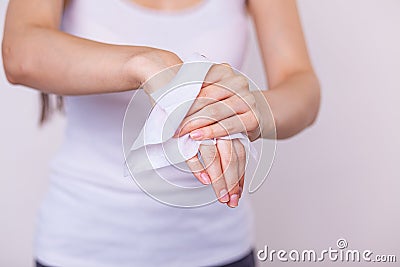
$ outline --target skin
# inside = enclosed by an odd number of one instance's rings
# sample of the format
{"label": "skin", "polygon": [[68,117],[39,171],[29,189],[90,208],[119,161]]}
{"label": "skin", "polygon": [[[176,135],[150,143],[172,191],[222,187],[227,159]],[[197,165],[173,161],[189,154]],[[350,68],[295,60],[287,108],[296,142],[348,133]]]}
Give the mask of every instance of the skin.
{"label": "skin", "polygon": [[[250,92],[247,80],[234,72],[228,64],[216,64],[210,70],[200,93],[178,132],[176,137],[189,133],[193,139],[199,140],[215,138],[239,132],[246,132],[251,140],[259,138],[274,138],[274,120],[278,139],[291,137],[313,123],[318,113],[320,97],[318,81],[310,62],[305,43],[295,0],[248,0],[248,9],[255,22],[260,47],[270,90],[258,92]],[[10,0],[6,20],[2,48],[3,62],[7,79],[13,84],[22,84],[43,92],[61,95],[82,95],[128,91],[140,88],[148,78],[162,70],[183,63],[173,52],[148,47],[111,45],[84,39],[61,32],[59,26],[65,2],[61,0]],[[239,141],[218,140],[215,145],[201,145],[200,152],[206,166],[204,168],[196,156],[187,162],[196,177],[205,184],[211,183],[220,202],[236,207],[243,190],[244,180],[245,150]],[[150,8],[173,10],[183,9],[198,4],[201,0],[164,0],[154,1],[136,0],[137,3]],[[156,89],[151,84],[143,89],[148,93]],[[266,99],[272,111],[273,119],[270,115]],[[199,119],[200,115],[212,120]]]}

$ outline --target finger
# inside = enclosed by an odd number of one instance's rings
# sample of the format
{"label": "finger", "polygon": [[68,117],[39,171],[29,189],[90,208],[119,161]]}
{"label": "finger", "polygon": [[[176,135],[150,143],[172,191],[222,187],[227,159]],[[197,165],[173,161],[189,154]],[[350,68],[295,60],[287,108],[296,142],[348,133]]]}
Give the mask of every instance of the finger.
{"label": "finger", "polygon": [[252,112],[246,112],[246,113],[238,115],[233,116],[208,126],[190,132],[190,135],[193,140],[199,140],[197,141],[203,140],[221,137],[237,133],[244,132],[248,132],[253,130],[258,127],[258,121]]}
{"label": "finger", "polygon": [[230,117],[237,114],[243,114],[251,110],[245,99],[237,95],[234,95],[222,101],[216,102],[205,107],[193,114],[186,117],[181,124],[181,128],[179,132],[179,136],[182,136],[188,133],[197,129],[205,127],[214,123]]}
{"label": "finger", "polygon": [[211,180],[212,185],[214,190],[217,197],[221,203],[227,203],[229,200],[229,196],[225,182],[221,166],[220,160],[220,156],[217,149],[215,145],[201,145],[200,148],[201,157],[206,167],[206,170]]}
{"label": "finger", "polygon": [[198,111],[206,106],[211,104],[225,99],[235,94],[234,90],[228,89],[233,86],[229,80],[225,80],[215,83],[209,84],[202,88],[196,99],[190,109],[187,115],[190,115]]}
{"label": "finger", "polygon": [[222,80],[214,83],[204,83],[202,88],[195,101],[189,110],[188,115],[190,115],[207,106],[215,102],[223,100],[234,95],[238,95],[244,98],[249,97],[249,83],[246,77],[239,75],[232,75],[234,76],[229,76]]}
{"label": "finger", "polygon": [[235,74],[232,68],[229,64],[225,63],[221,63],[223,64],[216,64],[212,65],[205,78],[205,81],[208,83],[215,83],[220,81],[227,77],[232,76]]}
{"label": "finger", "polygon": [[207,185],[211,184],[211,181],[209,176],[208,175],[199,159],[197,153],[195,156],[190,159],[189,158],[186,162],[193,174],[202,184]]}
{"label": "finger", "polygon": [[239,198],[240,198],[242,194],[244,189],[244,185],[245,171],[247,161],[245,148],[244,147],[240,140],[236,139],[233,140],[233,145],[235,149],[236,153],[238,157],[238,171],[240,179],[239,182]]}
{"label": "finger", "polygon": [[238,114],[236,113],[242,111],[239,109],[236,110],[234,107],[226,105],[225,103],[221,101],[210,105],[205,107],[197,112],[185,118],[182,123],[182,127],[179,132],[179,136],[182,136],[197,129],[205,127],[232,116]]}
{"label": "finger", "polygon": [[[247,78],[241,75],[234,75],[222,81],[217,84],[211,84],[202,89],[194,102],[192,106],[186,116],[191,116],[205,107],[220,101],[224,100],[233,96],[238,96],[229,100],[224,103],[228,106],[239,108],[238,113],[243,113],[255,105],[254,97],[249,91],[249,84]],[[182,136],[186,134],[191,130],[187,129],[183,132],[181,128],[182,128],[188,120],[184,120],[178,128],[177,133],[174,137]],[[212,113],[211,112],[211,115],[206,116],[213,118]],[[218,109],[216,109],[218,115]]]}
{"label": "finger", "polygon": [[217,142],[217,147],[220,154],[221,160],[221,164],[225,180],[229,193],[230,198],[227,204],[231,207],[235,207],[238,205],[239,197],[239,180],[240,178],[238,174],[238,159],[231,140],[226,140],[218,139]]}

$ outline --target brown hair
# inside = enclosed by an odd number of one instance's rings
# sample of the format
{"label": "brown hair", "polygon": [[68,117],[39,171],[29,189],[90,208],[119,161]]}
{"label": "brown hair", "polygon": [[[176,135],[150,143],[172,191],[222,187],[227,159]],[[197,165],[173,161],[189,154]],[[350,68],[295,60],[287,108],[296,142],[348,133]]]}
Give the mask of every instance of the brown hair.
{"label": "brown hair", "polygon": [[52,114],[56,111],[64,112],[64,105],[62,96],[56,95],[50,95],[46,93],[41,93],[40,96],[41,107],[40,124],[43,125],[50,118]]}

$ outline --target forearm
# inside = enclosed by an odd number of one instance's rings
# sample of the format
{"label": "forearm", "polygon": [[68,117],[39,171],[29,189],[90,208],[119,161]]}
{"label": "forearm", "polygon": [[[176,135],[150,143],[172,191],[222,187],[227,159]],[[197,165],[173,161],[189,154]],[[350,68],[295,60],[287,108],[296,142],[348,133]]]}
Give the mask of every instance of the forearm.
{"label": "forearm", "polygon": [[311,72],[304,72],[295,74],[286,79],[280,84],[275,87],[265,91],[257,91],[253,93],[255,97],[261,116],[262,134],[261,138],[274,138],[275,133],[274,126],[268,106],[264,103],[266,99],[272,112],[276,130],[276,138],[281,139],[288,138],[298,133],[313,123],[316,118],[319,109],[320,101],[320,92],[319,83],[315,75]]}
{"label": "forearm", "polygon": [[143,70],[147,67],[142,64],[135,64],[135,60],[142,63],[145,54],[157,52],[158,50],[146,47],[110,45],[76,37],[54,29],[32,26],[28,26],[23,30],[15,31],[3,39],[3,59],[7,76],[11,82],[31,87],[47,93],[53,93],[61,95],[78,95],[124,91],[138,88],[144,80]]}

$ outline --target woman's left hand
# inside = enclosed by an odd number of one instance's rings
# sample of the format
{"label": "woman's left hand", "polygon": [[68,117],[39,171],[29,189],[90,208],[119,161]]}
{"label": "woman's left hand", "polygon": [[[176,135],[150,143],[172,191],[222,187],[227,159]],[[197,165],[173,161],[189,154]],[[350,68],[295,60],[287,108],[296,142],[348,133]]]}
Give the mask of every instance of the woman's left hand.
{"label": "woman's left hand", "polygon": [[215,64],[210,69],[206,77],[201,90],[199,94],[177,132],[177,138],[190,132],[190,137],[195,140],[203,140],[216,138],[242,132],[247,134],[252,142],[260,136],[259,115],[256,106],[256,102],[252,93],[250,92],[248,79],[242,75],[235,73],[233,69],[227,64]]}
{"label": "woman's left hand", "polygon": [[202,183],[206,185],[211,184],[218,200],[222,203],[226,203],[231,208],[237,207],[243,191],[246,160],[246,152],[244,146],[238,139],[228,140],[219,139],[213,144],[202,144],[199,148],[199,153],[202,159],[201,161],[197,155],[187,161],[188,166],[191,170],[196,178]]}

